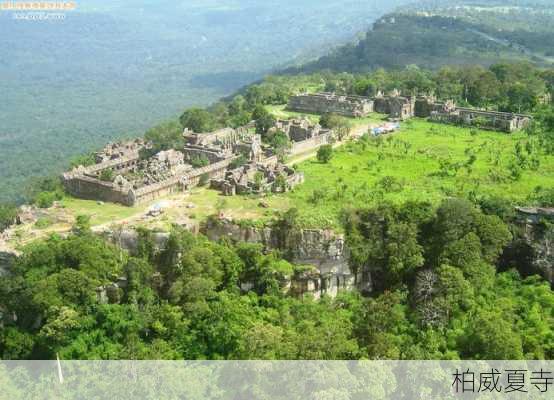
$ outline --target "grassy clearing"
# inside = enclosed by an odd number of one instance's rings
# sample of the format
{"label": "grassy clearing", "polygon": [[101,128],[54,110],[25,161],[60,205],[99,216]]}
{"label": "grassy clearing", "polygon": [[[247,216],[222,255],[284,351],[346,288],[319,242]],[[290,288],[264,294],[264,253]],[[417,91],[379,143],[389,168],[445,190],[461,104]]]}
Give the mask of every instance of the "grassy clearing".
{"label": "grassy clearing", "polygon": [[[529,140],[525,134],[519,133],[511,135],[436,124],[415,119],[403,124],[400,134],[367,142],[350,143],[339,148],[329,164],[321,164],[314,160],[304,161],[298,168],[305,173],[306,183],[286,195],[291,205],[299,209],[304,224],[308,226],[323,226],[338,227],[338,217],[344,206],[362,206],[385,200],[400,202],[412,200],[437,202],[448,196],[499,195],[523,204],[537,186],[550,187],[554,185],[554,157],[540,154],[540,149],[535,149],[541,163],[537,170],[525,169],[517,180],[510,176],[509,167],[514,161],[514,148],[519,141],[524,145]],[[445,160],[459,166],[457,172],[441,170],[440,163]],[[472,153],[476,156],[472,167],[466,167]]]}
{"label": "grassy clearing", "polygon": [[143,213],[152,205],[149,203],[134,207],[128,207],[113,203],[103,203],[91,200],[86,200],[74,198],[75,197],[66,196],[61,202],[61,206],[65,208],[69,213],[75,216],[84,215],[91,217],[91,223],[93,226],[107,224],[116,220],[120,220],[128,218],[140,213]]}
{"label": "grassy clearing", "polygon": [[[281,211],[290,208],[290,203],[288,199],[281,196],[270,196],[263,198],[252,196],[222,196],[218,191],[202,188],[197,188],[190,193],[185,199],[196,206],[190,212],[191,216],[196,220],[200,221],[217,212],[221,212],[230,218],[241,220],[265,220],[270,218],[274,215],[276,211]],[[263,207],[259,204],[263,201],[268,207]]]}

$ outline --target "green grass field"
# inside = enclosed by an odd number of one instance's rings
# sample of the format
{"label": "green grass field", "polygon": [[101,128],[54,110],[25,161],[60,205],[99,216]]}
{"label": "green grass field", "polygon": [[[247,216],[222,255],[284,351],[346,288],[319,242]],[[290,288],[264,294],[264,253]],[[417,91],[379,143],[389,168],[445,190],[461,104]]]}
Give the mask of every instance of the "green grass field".
{"label": "green grass field", "polygon": [[90,216],[90,221],[93,226],[97,225],[108,224],[111,222],[128,218],[145,211],[151,204],[147,204],[134,207],[127,207],[119,204],[111,203],[103,203],[91,200],[78,199],[70,196],[65,196],[61,203],[62,206],[71,214],[75,216],[82,215]]}
{"label": "green grass field", "polygon": [[[364,142],[349,143],[337,149],[330,163],[322,164],[312,159],[299,164],[299,170],[305,173],[306,182],[291,192],[283,196],[289,205],[298,208],[304,225],[316,227],[338,227],[338,217],[345,206],[365,206],[384,200],[395,202],[404,202],[409,200],[437,202],[448,196],[501,196],[523,205],[536,187],[554,187],[554,157],[543,155],[535,144],[523,133],[509,134],[472,130],[465,128],[435,124],[421,120],[415,119],[402,124],[401,131],[394,135]],[[519,141],[523,148],[528,141],[534,146],[533,154],[540,160],[540,165],[522,170],[519,179],[512,177],[509,167],[515,161],[515,146]],[[459,165],[441,170],[440,161]],[[471,167],[465,167],[472,154],[476,157]]]}

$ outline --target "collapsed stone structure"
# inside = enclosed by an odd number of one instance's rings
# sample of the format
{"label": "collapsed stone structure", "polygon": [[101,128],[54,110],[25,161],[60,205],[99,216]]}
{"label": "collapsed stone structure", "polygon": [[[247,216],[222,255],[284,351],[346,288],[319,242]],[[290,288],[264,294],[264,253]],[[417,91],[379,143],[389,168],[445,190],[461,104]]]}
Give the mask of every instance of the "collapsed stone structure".
{"label": "collapsed stone structure", "polygon": [[[211,188],[221,191],[224,195],[231,196],[237,194],[283,193],[289,191],[297,185],[304,182],[304,175],[280,163],[277,156],[268,151],[264,151],[261,142],[261,136],[253,135],[247,140],[243,140],[233,147],[233,151],[237,154],[241,154],[251,162],[227,172],[224,177],[211,180]],[[332,138],[332,130],[324,129],[318,124],[312,124],[307,118],[286,120],[277,120],[274,127],[270,128],[269,135],[281,131],[291,140],[291,146],[287,153],[293,155],[316,149],[321,145],[330,143]]]}
{"label": "collapsed stone structure", "polygon": [[[227,195],[244,193],[281,192],[287,191],[303,181],[303,175],[279,163],[276,155],[262,146],[261,137],[253,133],[251,127],[247,126],[235,129],[227,128],[208,133],[195,133],[185,129],[183,135],[185,142],[183,149],[171,149],[147,156],[152,147],[149,143],[139,139],[128,142],[110,144],[96,154],[96,164],[86,167],[80,166],[62,175],[62,181],[68,193],[81,198],[118,203],[129,206],[133,206],[180,191],[190,189],[201,183],[211,183],[212,187],[220,190]],[[298,127],[306,130],[303,136],[299,136],[298,146],[293,146],[293,151],[299,151],[307,147],[316,147],[329,141],[331,132],[320,127],[306,126],[303,121]],[[233,162],[241,157],[248,165],[239,168],[233,167]]]}
{"label": "collapsed stone structure", "polygon": [[[209,135],[205,138],[187,131],[183,134],[187,143],[183,149],[162,151],[147,158],[141,158],[141,152],[150,149],[150,145],[141,140],[109,145],[96,155],[96,164],[85,167],[81,166],[63,174],[62,181],[67,192],[76,197],[95,200],[119,203],[128,206],[133,206],[198,185],[203,177],[207,180],[223,177],[228,167],[237,156],[229,146],[242,138],[246,131],[231,130],[224,133],[218,132]],[[195,167],[190,163],[195,157],[205,159],[205,164]],[[192,144],[193,136],[196,141]]]}
{"label": "collapsed stone structure", "polygon": [[403,120],[408,119],[414,116],[415,104],[415,98],[412,96],[401,96],[399,90],[393,90],[390,94],[384,95],[380,90],[374,98],[374,111],[380,113],[388,115],[390,120]]}
{"label": "collapsed stone structure", "polygon": [[318,114],[325,113],[333,113],[350,117],[362,117],[366,116],[373,111],[373,101],[367,98],[360,96],[346,96],[323,92],[314,94],[301,94],[290,97],[287,109],[292,111],[314,113]]}
{"label": "collapsed stone structure", "polygon": [[532,120],[532,116],[528,115],[494,111],[490,111],[477,109],[460,107],[455,107],[452,109],[432,111],[429,117],[430,121],[462,125],[473,126],[483,129],[503,131],[509,133],[526,128]]}
{"label": "collapsed stone structure", "polygon": [[485,110],[461,107],[457,107],[451,100],[440,102],[432,95],[412,96],[402,96],[397,89],[386,95],[379,91],[375,97],[371,98],[356,96],[340,96],[329,93],[301,94],[297,96],[292,96],[287,107],[290,111],[307,112],[320,114],[327,113],[334,113],[345,116],[356,117],[366,116],[371,112],[375,112],[388,115],[391,120],[404,120],[414,117],[428,118],[432,121],[437,122],[473,126],[485,129],[503,131],[508,133],[523,129],[532,121],[532,117],[528,115]]}
{"label": "collapsed stone structure", "polygon": [[364,117],[373,112],[388,114],[390,119],[398,120],[402,120],[410,118],[414,116],[415,98],[411,96],[405,97],[400,95],[398,89],[385,96],[381,91],[376,96],[371,98],[360,96],[343,96],[329,93],[302,94],[290,97],[287,109],[298,112],[306,112],[319,114],[330,113],[351,117]]}
{"label": "collapsed stone structure", "polygon": [[423,95],[417,97],[414,104],[414,116],[422,118],[426,118],[430,117],[433,112],[451,112],[456,108],[455,104],[452,100],[448,100],[444,102],[439,102],[435,96],[431,95]]}
{"label": "collapsed stone structure", "polygon": [[275,126],[269,130],[269,134],[279,131],[285,133],[291,142],[291,147],[288,154],[294,155],[303,153],[307,151],[315,149],[323,145],[332,143],[333,133],[330,129],[324,129],[318,124],[311,123],[307,118],[298,118],[297,119],[283,120],[277,120]]}
{"label": "collapsed stone structure", "polygon": [[280,163],[279,164],[275,158],[275,162],[263,164],[264,163],[251,163],[227,172],[224,179],[211,179],[211,187],[222,192],[225,196],[232,196],[238,194],[284,193],[304,182],[304,175],[295,171],[295,170]]}

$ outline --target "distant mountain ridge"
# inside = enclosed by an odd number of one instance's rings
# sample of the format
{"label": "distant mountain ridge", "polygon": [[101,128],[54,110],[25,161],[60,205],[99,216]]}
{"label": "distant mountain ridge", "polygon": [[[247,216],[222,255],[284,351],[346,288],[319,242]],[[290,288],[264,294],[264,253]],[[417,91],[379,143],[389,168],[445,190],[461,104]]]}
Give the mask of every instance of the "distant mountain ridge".
{"label": "distant mountain ridge", "polygon": [[412,63],[427,68],[435,68],[447,64],[479,64],[488,65],[498,61],[529,61],[539,65],[554,65],[554,1],[521,1],[517,2],[479,1],[454,2],[449,0],[418,3],[401,7],[377,20],[363,38],[358,42],[339,47],[327,55],[305,65],[288,70],[294,72],[303,71],[310,72],[327,69],[338,71],[361,72],[381,67],[388,68],[400,68]]}

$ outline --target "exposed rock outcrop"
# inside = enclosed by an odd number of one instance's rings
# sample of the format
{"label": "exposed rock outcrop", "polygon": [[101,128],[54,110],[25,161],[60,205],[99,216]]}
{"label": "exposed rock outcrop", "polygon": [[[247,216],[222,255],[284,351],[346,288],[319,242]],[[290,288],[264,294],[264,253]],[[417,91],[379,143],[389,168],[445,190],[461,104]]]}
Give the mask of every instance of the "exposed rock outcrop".
{"label": "exposed rock outcrop", "polygon": [[216,240],[225,237],[237,242],[260,243],[266,250],[279,249],[294,263],[314,266],[316,271],[297,278],[298,282],[293,282],[292,286],[296,288],[296,292],[304,293],[311,292],[317,298],[324,294],[336,296],[339,291],[352,289],[357,281],[351,272],[348,263],[349,256],[343,236],[329,230],[309,229],[304,229],[284,235],[280,234],[278,230],[268,227],[257,227],[241,225],[226,219],[212,219],[205,224],[201,231],[211,240]]}
{"label": "exposed rock outcrop", "polygon": [[523,230],[523,236],[528,245],[533,249],[533,263],[538,270],[542,271],[544,277],[554,286],[554,208],[517,208],[518,216],[518,222]]}
{"label": "exposed rock outcrop", "polygon": [[[116,245],[127,251],[132,255],[137,255],[140,235],[138,230],[130,228],[126,229],[104,232],[105,237]],[[152,232],[150,236],[156,250],[163,250],[171,234],[167,232]]]}
{"label": "exposed rock outcrop", "polygon": [[17,253],[11,251],[1,250],[0,251],[0,276],[2,276],[8,274],[10,270],[18,255]]}

